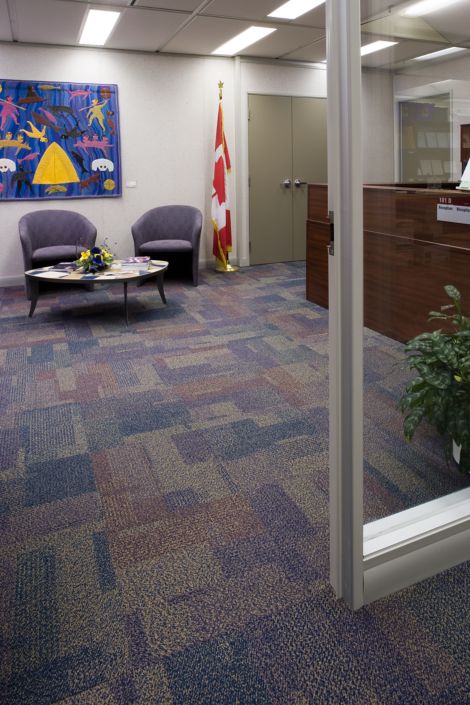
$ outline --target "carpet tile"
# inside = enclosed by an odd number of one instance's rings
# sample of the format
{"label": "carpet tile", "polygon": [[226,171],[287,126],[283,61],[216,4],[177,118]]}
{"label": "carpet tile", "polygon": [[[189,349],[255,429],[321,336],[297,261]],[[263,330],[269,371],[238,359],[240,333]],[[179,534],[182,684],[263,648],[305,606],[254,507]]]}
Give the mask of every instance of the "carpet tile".
{"label": "carpet tile", "polygon": [[[122,292],[112,287],[83,292],[56,287],[40,298],[32,320],[21,288],[0,289],[0,703],[6,705],[470,705],[470,573],[466,564],[353,613],[334,597],[328,582],[328,312],[305,300],[305,264],[291,263],[243,269],[231,277],[203,271],[199,287],[169,279],[165,307],[152,283],[129,291],[130,327],[122,317]],[[364,511],[369,521],[468,486],[468,480],[444,460],[442,443],[428,427],[420,429],[411,445],[404,442],[397,402],[408,376],[403,366],[403,346],[371,331],[365,331]]]}

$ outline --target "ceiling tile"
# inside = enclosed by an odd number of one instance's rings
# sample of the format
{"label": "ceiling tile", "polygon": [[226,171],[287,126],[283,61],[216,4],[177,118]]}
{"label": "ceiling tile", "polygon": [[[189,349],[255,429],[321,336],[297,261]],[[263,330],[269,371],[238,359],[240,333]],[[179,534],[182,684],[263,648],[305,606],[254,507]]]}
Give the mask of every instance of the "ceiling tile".
{"label": "ceiling tile", "polygon": [[6,0],[0,0],[0,41],[12,41],[12,36],[10,26],[9,16],[6,3]]}
{"label": "ceiling tile", "polygon": [[326,14],[325,9],[326,5],[324,4],[317,8],[299,17],[295,20],[293,20],[293,23],[302,25],[307,26],[320,28],[325,29],[326,25]]}
{"label": "ceiling tile", "polygon": [[77,44],[78,36],[87,7],[84,3],[72,2],[63,2],[55,0],[15,0],[16,11],[18,40],[22,42],[32,42],[58,44]]}
{"label": "ceiling tile", "polygon": [[456,43],[466,42],[470,40],[470,6],[468,2],[458,3],[454,6],[438,11],[432,13],[427,17],[428,22],[451,42]]}
{"label": "ceiling tile", "polygon": [[[275,21],[284,24],[289,24],[291,21],[284,21],[277,18],[270,18],[268,14],[283,4],[282,0],[252,0],[238,0],[236,3],[231,0],[214,0],[211,4],[203,10],[201,14],[213,16],[228,17],[238,19],[246,19],[254,22],[258,21],[265,22]],[[324,5],[292,21],[294,24],[300,24],[306,26],[325,27],[325,11]]]}
{"label": "ceiling tile", "polygon": [[[110,5],[115,7],[113,8],[129,6],[132,0],[93,0],[93,5]],[[90,0],[72,0],[75,2],[81,2],[86,4],[90,4]],[[63,2],[66,2],[70,0],[60,0]]]}
{"label": "ceiling tile", "polygon": [[200,5],[202,0],[136,0],[135,6],[181,11],[192,12]]}
{"label": "ceiling tile", "polygon": [[[410,41],[400,41],[397,45],[384,50],[372,53],[362,58],[362,67],[375,68],[392,69],[398,64],[420,55],[433,52],[446,47],[441,43]],[[368,43],[381,37],[371,37],[367,35],[363,37],[363,43]]]}
{"label": "ceiling tile", "polygon": [[361,16],[363,20],[377,15],[384,14],[388,13],[389,9],[393,7],[398,5],[403,4],[403,0],[399,0],[391,3],[391,0],[361,0]]}
{"label": "ceiling tile", "polygon": [[428,41],[441,42],[445,42],[445,38],[440,34],[423,18],[407,18],[395,13],[382,18],[365,23],[363,23],[361,28],[362,32],[374,33],[381,36],[381,38],[399,38]]}
{"label": "ceiling tile", "polygon": [[171,13],[148,10],[129,8],[124,13],[106,45],[107,48],[113,48],[146,51],[157,51],[178,29],[189,15],[185,13]]}
{"label": "ceiling tile", "polygon": [[[251,21],[244,21],[199,16],[164,47],[164,51],[209,54],[219,46],[244,30],[250,25]],[[314,39],[322,35],[322,30],[295,27],[284,25],[280,27],[276,31],[243,51],[239,55],[252,56],[262,56],[270,58],[275,58],[310,43]]]}
{"label": "ceiling tile", "polygon": [[259,20],[264,21],[269,21],[273,19],[266,16],[282,4],[282,0],[256,0],[254,3],[253,0],[238,0],[235,2],[232,0],[213,0],[213,2],[202,11],[202,15],[207,15],[223,17],[228,17],[253,21]]}
{"label": "ceiling tile", "polygon": [[196,18],[166,45],[162,47],[162,51],[197,54],[209,54],[221,45],[246,29],[250,26],[250,22],[227,19],[222,19],[206,17],[196,17]]}
{"label": "ceiling tile", "polygon": [[323,38],[315,42],[290,53],[286,54],[283,58],[290,60],[314,62],[320,62],[326,59],[326,40]]}
{"label": "ceiling tile", "polygon": [[322,29],[316,29],[300,27],[284,26],[250,47],[241,52],[241,55],[261,57],[279,58],[284,56],[311,43],[314,40],[323,36],[324,32]]}

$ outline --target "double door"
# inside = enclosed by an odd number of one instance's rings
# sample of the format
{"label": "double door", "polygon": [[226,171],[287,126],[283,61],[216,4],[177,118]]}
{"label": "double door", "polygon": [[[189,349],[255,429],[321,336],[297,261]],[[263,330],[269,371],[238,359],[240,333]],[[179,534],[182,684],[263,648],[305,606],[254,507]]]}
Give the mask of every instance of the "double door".
{"label": "double door", "polygon": [[326,98],[316,98],[261,95],[249,95],[249,131],[250,223],[250,264],[259,264],[302,260],[306,258],[307,183],[327,183],[327,173]]}

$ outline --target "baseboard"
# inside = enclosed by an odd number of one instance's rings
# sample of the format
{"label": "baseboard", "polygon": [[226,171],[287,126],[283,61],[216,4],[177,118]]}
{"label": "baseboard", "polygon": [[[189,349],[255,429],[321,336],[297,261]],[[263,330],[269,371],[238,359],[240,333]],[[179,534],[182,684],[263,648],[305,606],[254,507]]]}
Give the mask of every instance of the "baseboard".
{"label": "baseboard", "polygon": [[0,287],[5,287],[24,286],[25,278],[23,274],[22,275],[6,276],[0,276]]}

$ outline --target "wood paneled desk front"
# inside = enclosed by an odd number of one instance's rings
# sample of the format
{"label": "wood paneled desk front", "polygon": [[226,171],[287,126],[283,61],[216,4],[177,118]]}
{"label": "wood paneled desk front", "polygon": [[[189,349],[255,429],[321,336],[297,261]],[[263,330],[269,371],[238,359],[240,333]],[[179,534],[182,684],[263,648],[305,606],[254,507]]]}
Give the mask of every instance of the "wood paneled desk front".
{"label": "wood paneled desk front", "polygon": [[[365,326],[399,341],[406,341],[426,330],[433,330],[438,326],[427,321],[429,310],[438,310],[441,304],[449,303],[442,287],[451,283],[461,291],[464,311],[470,311],[470,224],[438,221],[438,205],[456,206],[449,211],[449,218],[460,207],[470,206],[470,193],[447,189],[422,188],[418,186],[389,185],[373,186],[364,185],[364,308]],[[310,184],[309,189],[307,230],[307,299],[324,307],[328,307],[328,260],[327,247],[329,240],[328,199],[327,186],[323,184]]]}

